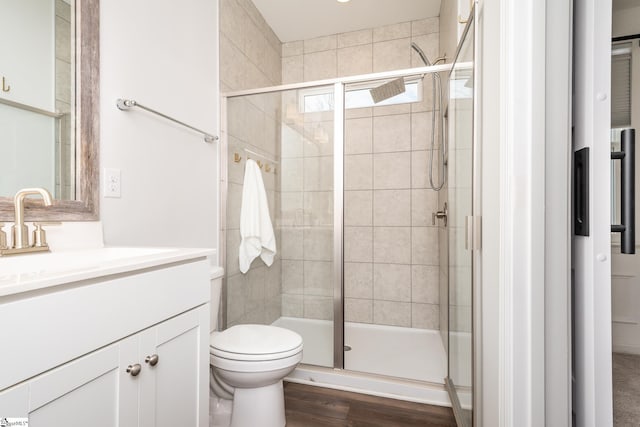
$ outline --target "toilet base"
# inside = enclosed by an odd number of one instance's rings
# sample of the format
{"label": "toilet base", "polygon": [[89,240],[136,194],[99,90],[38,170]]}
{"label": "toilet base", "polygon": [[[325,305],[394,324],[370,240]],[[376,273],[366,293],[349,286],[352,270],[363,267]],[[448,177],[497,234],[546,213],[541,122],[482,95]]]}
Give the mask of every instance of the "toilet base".
{"label": "toilet base", "polygon": [[232,410],[232,401],[218,397],[210,390],[209,420],[209,427],[230,427]]}
{"label": "toilet base", "polygon": [[231,419],[231,427],[284,427],[286,423],[284,401],[283,381],[281,380],[273,384],[266,386],[251,389],[245,388],[236,388],[234,393],[232,414]]}

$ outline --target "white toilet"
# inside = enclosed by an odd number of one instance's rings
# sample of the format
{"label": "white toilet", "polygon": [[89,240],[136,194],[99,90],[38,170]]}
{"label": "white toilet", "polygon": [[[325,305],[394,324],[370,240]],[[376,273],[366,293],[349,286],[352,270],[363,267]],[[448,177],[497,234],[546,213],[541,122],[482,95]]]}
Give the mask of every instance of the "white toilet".
{"label": "white toilet", "polygon": [[[287,329],[265,325],[237,325],[220,332],[212,331],[210,337],[210,386],[213,393],[222,401],[211,410],[229,411],[229,404],[225,405],[224,400],[232,400],[230,427],[282,427],[286,424],[284,405],[283,378],[293,371],[302,358],[303,343],[300,335]],[[218,307],[214,303],[219,300],[220,286],[212,280],[212,298],[217,291],[216,299],[212,299],[212,307]],[[212,328],[218,321],[212,318]],[[217,414],[212,414],[215,420]]]}

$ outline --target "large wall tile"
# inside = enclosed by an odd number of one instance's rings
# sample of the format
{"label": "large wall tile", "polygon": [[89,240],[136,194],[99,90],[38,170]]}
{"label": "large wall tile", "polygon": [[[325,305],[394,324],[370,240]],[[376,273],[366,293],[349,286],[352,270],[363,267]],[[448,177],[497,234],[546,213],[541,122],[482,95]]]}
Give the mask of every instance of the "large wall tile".
{"label": "large wall tile", "polygon": [[373,72],[379,72],[410,68],[411,62],[411,46],[410,48],[411,39],[409,38],[374,43],[373,48]]}
{"label": "large wall tile", "polygon": [[344,256],[345,262],[373,262],[373,227],[350,227],[344,226]]}
{"label": "large wall tile", "polygon": [[333,228],[304,228],[304,260],[327,261],[332,261],[333,257]]}
{"label": "large wall tile", "polygon": [[439,287],[439,266],[412,265],[411,270],[411,301],[417,303],[440,304]]}
{"label": "large wall tile", "polygon": [[405,302],[398,302],[378,300],[374,300],[373,315],[373,322],[377,324],[394,326],[411,327],[411,303]]}
{"label": "large wall tile", "polygon": [[333,222],[333,201],[334,193],[330,191],[313,191],[313,192],[304,192],[304,221],[306,226],[332,226]]}
{"label": "large wall tile", "polygon": [[338,49],[352,46],[361,45],[371,44],[373,41],[373,29],[365,29],[356,31],[338,34],[337,45]]}
{"label": "large wall tile", "polygon": [[411,23],[411,35],[416,36],[433,33],[439,33],[439,17],[434,17],[421,20],[413,21]]}
{"label": "large wall tile", "polygon": [[349,119],[345,121],[345,145],[344,150],[345,154],[363,154],[372,153],[373,149],[372,145],[373,139],[373,119],[370,117],[365,117],[363,118]]}
{"label": "large wall tile", "polygon": [[304,40],[303,44],[304,48],[304,53],[307,54],[322,51],[335,50],[337,47],[337,35],[331,35],[325,36]]}
{"label": "large wall tile", "polygon": [[411,226],[411,190],[375,190],[373,193],[373,222],[374,226]]}
{"label": "large wall tile", "polygon": [[285,57],[301,55],[304,53],[304,42],[301,40],[297,41],[289,42],[282,44],[282,57]]}
{"label": "large wall tile", "polygon": [[[411,114],[411,150],[429,150],[432,146],[431,144],[433,124],[433,112],[420,112]],[[440,134],[439,132],[434,135],[434,147],[437,148],[439,144],[438,138]],[[441,125],[437,120],[436,125],[436,130],[440,129]]]}
{"label": "large wall tile", "polygon": [[281,231],[281,253],[282,259],[299,260],[303,259],[303,230],[299,228],[283,228]]}
{"label": "large wall tile", "polygon": [[373,69],[373,50],[372,45],[361,45],[359,46],[355,46],[343,48],[337,50],[337,68],[338,76],[350,76],[371,73]]}
{"label": "large wall tile", "polygon": [[304,295],[330,296],[333,296],[333,262],[319,261],[304,261]]}
{"label": "large wall tile", "polygon": [[373,122],[373,149],[374,153],[409,151],[411,150],[411,118],[409,114],[403,114],[399,115],[391,115],[374,117]]}
{"label": "large wall tile", "polygon": [[369,226],[373,225],[373,191],[369,190],[352,190],[344,192],[344,217],[343,221],[345,226]]}
{"label": "large wall tile", "polygon": [[310,81],[334,78],[337,76],[337,55],[335,50],[329,50],[325,51],[307,54],[304,55],[304,81]]}
{"label": "large wall tile", "polygon": [[344,267],[344,296],[348,298],[373,299],[373,263],[363,263],[345,262]]}
{"label": "large wall tile", "polygon": [[373,188],[373,157],[369,154],[364,154],[362,155],[346,155],[344,161],[344,190],[369,190]]}
{"label": "large wall tile", "polygon": [[398,153],[382,153],[373,155],[373,189],[407,189],[411,188],[411,152],[400,152]]}
{"label": "large wall tile", "polygon": [[411,226],[432,226],[432,214],[439,210],[437,192],[430,189],[411,189]]}
{"label": "large wall tile", "polygon": [[233,322],[239,320],[245,313],[246,296],[248,292],[248,280],[244,274],[237,274],[227,278],[227,318],[228,322]]}
{"label": "large wall tile", "polygon": [[435,266],[439,265],[439,261],[438,228],[434,227],[412,227],[411,246],[411,264],[427,265],[431,265]]}
{"label": "large wall tile", "polygon": [[304,294],[304,261],[300,260],[287,260],[285,259],[281,261],[282,265],[282,292],[286,294]]}
{"label": "large wall tile", "polygon": [[304,317],[310,319],[331,320],[333,317],[333,297],[313,296],[304,296]]}
{"label": "large wall tile", "polygon": [[287,317],[296,317],[300,318],[304,317],[304,310],[303,295],[298,295],[282,294],[282,316]]}
{"label": "large wall tile", "polygon": [[281,159],[281,191],[303,191],[303,159],[299,158],[291,158],[289,159]]}
{"label": "large wall tile", "polygon": [[322,157],[316,157],[304,158],[304,183],[303,187],[304,191],[333,191],[333,157],[324,156]]}
{"label": "large wall tile", "polygon": [[404,38],[411,36],[411,22],[404,22],[402,23],[394,24],[381,27],[373,28],[373,39],[374,43],[389,40]]}
{"label": "large wall tile", "polygon": [[373,268],[374,272],[374,299],[379,300],[411,302],[411,265],[375,263]]}
{"label": "large wall tile", "polygon": [[282,58],[282,84],[287,84],[303,82],[304,80],[304,60],[302,55],[293,56],[287,57]]}
{"label": "large wall tile", "polygon": [[279,224],[284,227],[293,227],[298,226],[300,227],[304,225],[303,193],[301,190],[297,192],[284,192],[280,193],[280,220]]}
{"label": "large wall tile", "polygon": [[374,227],[374,242],[373,247],[374,251],[374,262],[379,263],[411,264],[411,227]]}
{"label": "large wall tile", "polygon": [[346,322],[369,323],[373,323],[373,301],[370,299],[365,299],[345,298],[345,303],[344,314]]}
{"label": "large wall tile", "polygon": [[440,319],[439,310],[439,306],[434,304],[419,304],[413,303],[411,308],[412,316],[412,327],[415,328],[436,330],[440,327],[439,323]]}

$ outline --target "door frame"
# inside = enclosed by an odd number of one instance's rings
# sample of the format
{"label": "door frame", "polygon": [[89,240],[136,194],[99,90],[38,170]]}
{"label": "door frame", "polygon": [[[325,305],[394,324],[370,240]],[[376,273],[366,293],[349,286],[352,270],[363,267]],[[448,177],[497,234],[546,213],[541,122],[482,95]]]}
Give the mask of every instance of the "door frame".
{"label": "door frame", "polygon": [[475,426],[500,426],[569,425],[571,395],[570,384],[570,302],[568,298],[570,255],[569,201],[571,85],[571,0],[560,2],[556,0],[479,0],[479,56],[480,90],[478,132],[481,143],[482,247],[479,274],[481,282],[476,306],[481,307],[477,320],[476,371],[477,396]]}

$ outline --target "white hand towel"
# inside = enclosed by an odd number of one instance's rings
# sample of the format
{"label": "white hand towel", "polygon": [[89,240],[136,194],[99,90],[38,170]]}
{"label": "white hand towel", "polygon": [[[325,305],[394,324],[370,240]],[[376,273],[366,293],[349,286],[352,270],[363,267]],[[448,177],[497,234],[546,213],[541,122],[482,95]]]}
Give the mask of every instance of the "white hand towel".
{"label": "white hand towel", "polygon": [[276,242],[270,217],[267,198],[260,169],[254,160],[246,160],[240,220],[241,241],[239,251],[239,265],[242,273],[246,273],[255,257],[260,256],[267,266],[272,265],[276,252]]}

